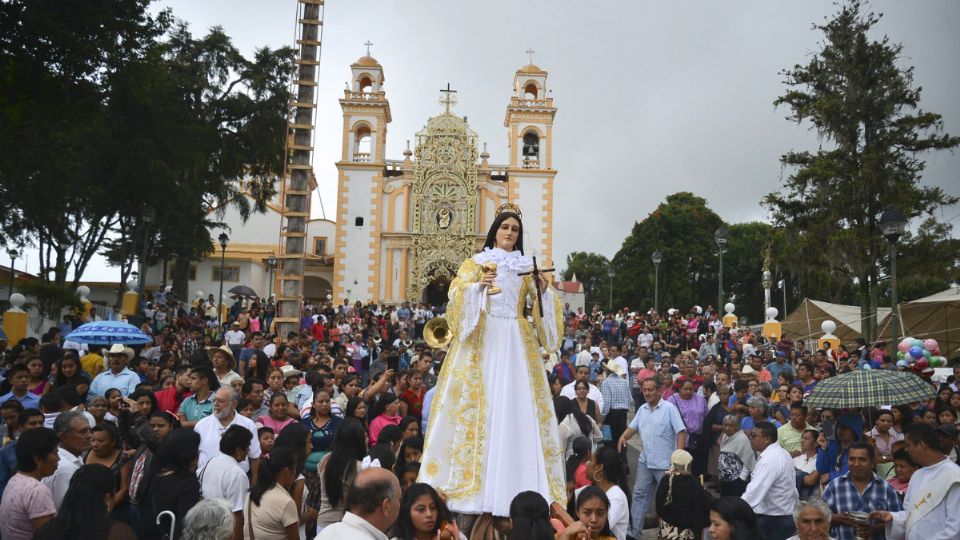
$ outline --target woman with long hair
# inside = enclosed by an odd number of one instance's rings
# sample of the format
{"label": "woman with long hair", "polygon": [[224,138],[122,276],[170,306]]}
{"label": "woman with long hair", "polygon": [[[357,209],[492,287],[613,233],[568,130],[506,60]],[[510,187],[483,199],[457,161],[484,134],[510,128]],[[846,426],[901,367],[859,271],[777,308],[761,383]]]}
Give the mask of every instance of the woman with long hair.
{"label": "woman with long hair", "polygon": [[395,471],[409,463],[413,462],[420,463],[422,458],[423,446],[423,439],[419,437],[414,437],[402,440],[395,464]]}
{"label": "woman with long hair", "polygon": [[73,386],[81,397],[85,397],[91,380],[81,366],[79,359],[73,351],[66,351],[63,357],[57,362],[57,370],[52,387],[55,389],[65,386]]}
{"label": "woman with long hair", "polygon": [[588,397],[590,385],[587,381],[577,380],[574,385],[575,395],[574,403],[582,413],[593,419],[595,423],[599,425],[601,421],[600,409],[596,402]]}
{"label": "woman with long hair", "polygon": [[297,465],[297,474],[289,490],[297,508],[299,521],[299,533],[301,538],[306,538],[307,526],[311,530],[316,517],[316,509],[307,504],[307,499],[311,490],[307,487],[306,477],[304,473],[306,460],[311,446],[309,429],[300,423],[294,423],[285,427],[275,439],[274,448],[290,448],[295,454]]}
{"label": "woman with long hair", "polygon": [[25,363],[29,371],[30,378],[28,391],[36,395],[41,396],[51,390],[51,385],[49,379],[49,369],[44,362],[39,356],[31,355]]}
{"label": "woman with long hair", "polygon": [[115,511],[117,516],[125,516],[129,485],[130,475],[132,464],[126,457],[120,439],[118,429],[110,423],[104,423],[93,428],[91,448],[85,459],[85,465],[101,465],[110,469],[114,476],[115,486],[113,493],[113,499],[110,504],[111,508]]}
{"label": "woman with long hair", "polygon": [[344,375],[339,385],[340,392],[334,400],[339,406],[341,411],[345,411],[350,399],[359,395],[361,390],[360,381],[359,377],[355,374],[349,373]]}
{"label": "woman with long hair", "polygon": [[156,452],[149,472],[145,475],[141,511],[141,523],[142,537],[147,540],[160,540],[170,529],[165,517],[161,521],[162,525],[157,525],[157,516],[162,512],[170,510],[177,520],[173,536],[179,537],[183,526],[184,517],[191,507],[200,500],[200,485],[196,475],[196,470],[199,454],[200,436],[191,429],[180,428],[172,431],[166,436]]}
{"label": "woman with long hair", "polygon": [[361,462],[367,453],[365,430],[358,420],[348,418],[340,427],[333,440],[330,453],[323,457],[318,466],[318,474],[321,480],[319,492],[319,503],[310,505],[319,509],[317,519],[317,530],[318,534],[326,526],[341,521],[346,510],[346,501],[350,486],[360,469]]}
{"label": "woman with long hair", "polygon": [[573,439],[572,448],[572,453],[566,458],[566,477],[568,489],[568,494],[572,494],[574,490],[585,486],[590,485],[591,481],[586,474],[587,464],[592,456],[592,444],[590,440],[583,436],[579,436]]}
{"label": "woman with long hair", "polygon": [[404,440],[415,437],[420,437],[420,420],[413,416],[404,416],[399,426],[402,436],[402,440]]}
{"label": "woman with long hair", "polygon": [[892,406],[891,410],[894,415],[893,429],[903,437],[906,432],[906,430],[914,420],[915,415],[913,410],[908,404]]}
{"label": "woman with long hair", "polygon": [[71,478],[69,486],[56,516],[34,535],[34,540],[71,540],[81,538],[95,540],[133,540],[138,537],[127,524],[110,518],[116,496],[115,478],[113,472],[107,467],[97,464],[88,464],[78,468]]}
{"label": "woman with long hair", "polygon": [[[524,255],[522,219],[518,208],[512,204],[499,207],[488,232],[483,250],[463,262],[450,285],[446,313],[452,340],[434,393],[430,428],[425,441],[421,480],[447,493],[451,511],[507,516],[513,493],[533,489],[551,500],[562,500],[565,494],[563,450],[558,443],[557,426],[537,337],[547,353],[556,352],[564,335],[562,305],[545,274],[532,275],[533,261]],[[447,458],[448,449],[457,448],[474,456],[468,461]],[[533,324],[528,323],[523,309],[531,301]],[[465,372],[472,376],[466,388],[458,379]],[[536,426],[539,435],[530,437],[531,426]],[[480,426],[467,429],[475,423],[470,418],[479,418]],[[472,489],[452,489],[465,484]]]}
{"label": "woman with long hair", "polygon": [[710,524],[709,531],[713,540],[755,540],[763,537],[757,529],[757,519],[752,507],[738,496],[724,496],[713,501],[710,506]]}
{"label": "woman with long hair", "polygon": [[427,484],[419,483],[414,483],[407,488],[402,499],[399,513],[395,528],[395,540],[466,540],[465,536],[460,533],[450,512],[443,500],[434,488]]}
{"label": "woman with long hair", "polygon": [[577,521],[568,526],[557,536],[557,540],[579,540],[585,536],[592,540],[617,540],[610,528],[608,517],[610,506],[610,501],[602,489],[596,486],[587,486],[576,496],[576,513]]}
{"label": "woman with long hair", "polygon": [[554,400],[555,414],[559,421],[558,428],[558,434],[564,453],[566,459],[573,453],[573,441],[580,436],[586,437],[595,446],[598,441],[602,440],[602,433],[597,425],[591,417],[583,413],[582,409],[572,400],[562,396]]}
{"label": "woman with long hair", "polygon": [[525,491],[518,494],[512,499],[509,510],[509,516],[511,524],[510,531],[507,536],[507,540],[554,540],[555,536],[554,529],[551,523],[549,505],[544,497],[535,491]]}
{"label": "woman with long hair", "polygon": [[298,475],[298,466],[296,453],[290,448],[285,447],[279,448],[275,447],[271,452],[270,457],[261,462],[256,483],[251,487],[244,510],[245,536],[259,540],[299,540],[300,536],[298,528],[299,520],[296,504],[289,491]]}
{"label": "woman with long hair", "polygon": [[350,399],[345,410],[344,420],[351,419],[355,419],[360,422],[364,430],[367,431],[368,427],[367,416],[367,403],[361,396],[357,396]]}
{"label": "woman with long hair", "polygon": [[107,411],[105,416],[105,420],[114,424],[117,425],[123,398],[121,391],[116,388],[111,388],[105,391],[104,396],[107,401]]}
{"label": "woman with long hair", "polygon": [[[626,482],[628,471],[618,452],[612,448],[604,446],[598,449],[587,462],[586,471],[586,477],[605,494],[609,502],[607,516],[607,522],[613,535],[619,540],[626,538],[630,518],[628,498],[624,489]],[[579,489],[574,494],[579,495],[583,491]],[[576,513],[575,504],[571,509]]]}

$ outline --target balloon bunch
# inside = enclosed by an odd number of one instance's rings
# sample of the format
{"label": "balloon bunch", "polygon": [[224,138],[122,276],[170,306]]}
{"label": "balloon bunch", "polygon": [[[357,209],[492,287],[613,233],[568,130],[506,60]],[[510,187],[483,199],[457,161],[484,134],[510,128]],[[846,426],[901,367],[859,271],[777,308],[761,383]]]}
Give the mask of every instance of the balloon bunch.
{"label": "balloon bunch", "polygon": [[928,367],[941,367],[947,364],[946,358],[941,355],[937,341],[933,339],[922,340],[910,337],[905,337],[898,345],[897,360],[914,363],[918,369],[924,369]]}

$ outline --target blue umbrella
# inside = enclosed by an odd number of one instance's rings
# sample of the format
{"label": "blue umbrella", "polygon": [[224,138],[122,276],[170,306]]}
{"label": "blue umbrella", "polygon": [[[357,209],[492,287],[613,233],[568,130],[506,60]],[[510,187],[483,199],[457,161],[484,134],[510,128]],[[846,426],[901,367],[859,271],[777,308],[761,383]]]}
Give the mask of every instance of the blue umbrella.
{"label": "blue umbrella", "polygon": [[81,343],[92,344],[112,344],[116,343],[128,345],[152,343],[152,338],[133,325],[118,321],[97,321],[82,325],[66,336],[65,340]]}

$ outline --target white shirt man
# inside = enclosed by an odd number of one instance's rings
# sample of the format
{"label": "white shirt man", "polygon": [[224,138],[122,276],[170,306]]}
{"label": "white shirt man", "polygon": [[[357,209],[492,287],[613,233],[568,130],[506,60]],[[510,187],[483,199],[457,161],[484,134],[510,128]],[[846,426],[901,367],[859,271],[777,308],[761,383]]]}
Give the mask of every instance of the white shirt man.
{"label": "white shirt man", "polygon": [[78,469],[84,465],[82,457],[83,453],[90,449],[92,438],[91,429],[84,415],[77,411],[69,411],[59,414],[54,423],[54,428],[60,440],[58,451],[59,461],[55,473],[43,479],[42,483],[50,489],[53,495],[55,508],[59,511],[73,475]]}
{"label": "white shirt man", "polygon": [[241,346],[244,344],[246,337],[243,331],[239,329],[239,324],[235,323],[234,324],[231,329],[225,333],[225,338],[227,346]]}
{"label": "white shirt man", "polygon": [[206,499],[221,499],[227,501],[234,515],[235,527],[235,537],[243,538],[243,507],[250,487],[248,478],[238,463],[246,461],[253,436],[244,428],[238,425],[228,427],[220,441],[220,453],[211,459],[201,468],[197,472],[201,487],[201,496]]}
{"label": "white shirt man", "polygon": [[[754,451],[760,453],[749,483],[742,497],[753,509],[758,516],[758,529],[766,538],[788,538],[796,532],[792,514],[799,499],[793,460],[789,453],[777,444],[777,432],[772,423],[760,422],[755,426],[752,434],[751,445]],[[785,533],[784,529],[790,529],[789,535]]]}
{"label": "white shirt man", "polygon": [[221,387],[215,395],[212,414],[198,421],[193,430],[201,436],[199,460],[197,466],[198,470],[202,469],[208,461],[220,454],[220,441],[223,434],[233,425],[238,425],[248,430],[252,436],[248,458],[238,465],[245,472],[257,468],[261,452],[256,426],[252,420],[236,413],[238,395],[232,387]]}
{"label": "white shirt man", "polygon": [[637,336],[638,343],[641,347],[645,347],[649,350],[652,346],[654,339],[653,335],[646,328]]}

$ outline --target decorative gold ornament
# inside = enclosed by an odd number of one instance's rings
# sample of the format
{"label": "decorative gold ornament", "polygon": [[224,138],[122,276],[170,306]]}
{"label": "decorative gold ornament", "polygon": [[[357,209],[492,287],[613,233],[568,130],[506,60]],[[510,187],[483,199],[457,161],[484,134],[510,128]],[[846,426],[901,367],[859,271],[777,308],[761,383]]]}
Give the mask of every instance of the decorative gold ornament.
{"label": "decorative gold ornament", "polygon": [[502,212],[510,212],[515,214],[522,219],[522,213],[519,207],[512,203],[504,203],[497,208],[495,212],[495,216],[499,216]]}
{"label": "decorative gold ornament", "polygon": [[[494,262],[489,262],[482,265],[481,267],[484,273],[495,272],[497,271],[497,266]],[[503,291],[500,288],[492,284],[487,287],[487,295],[494,295],[499,294]]]}

